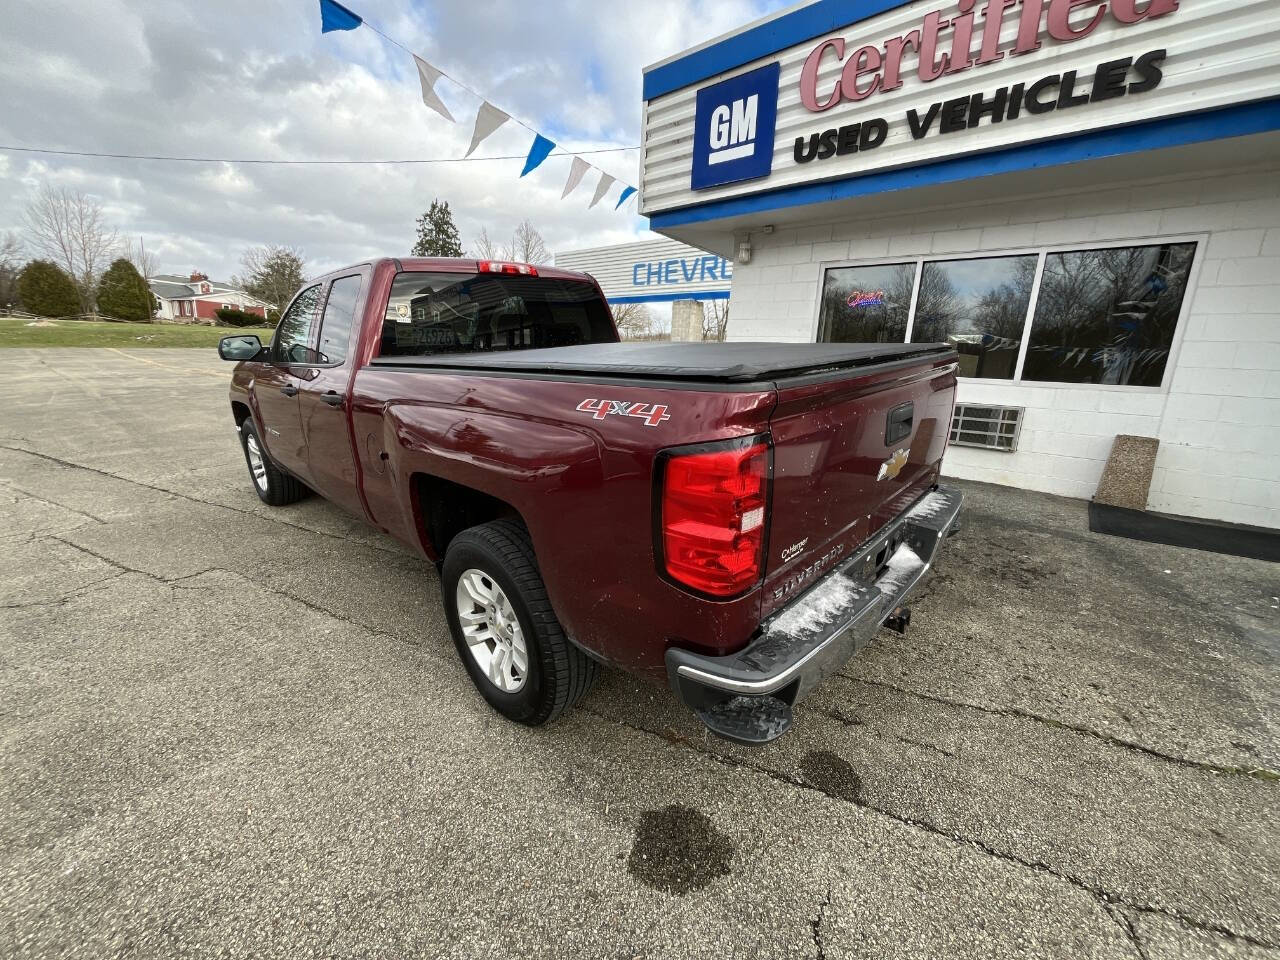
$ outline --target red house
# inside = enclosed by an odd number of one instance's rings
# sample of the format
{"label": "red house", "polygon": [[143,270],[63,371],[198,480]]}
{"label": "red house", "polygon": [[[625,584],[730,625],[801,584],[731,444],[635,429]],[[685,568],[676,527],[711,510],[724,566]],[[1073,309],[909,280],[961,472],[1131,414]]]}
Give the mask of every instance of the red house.
{"label": "red house", "polygon": [[276,307],[228,284],[210,280],[206,274],[194,271],[186,278],[173,275],[158,275],[148,279],[148,284],[160,303],[159,317],[180,322],[213,324],[216,320],[216,311],[220,309],[236,309],[265,317],[267,311]]}

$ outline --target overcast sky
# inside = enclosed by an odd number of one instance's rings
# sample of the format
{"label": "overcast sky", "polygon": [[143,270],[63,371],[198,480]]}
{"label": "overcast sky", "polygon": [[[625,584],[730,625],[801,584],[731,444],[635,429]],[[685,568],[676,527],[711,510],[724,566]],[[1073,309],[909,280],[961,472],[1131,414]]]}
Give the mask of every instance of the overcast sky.
{"label": "overcast sky", "polygon": [[[443,79],[437,87],[459,122],[450,124],[423,106],[412,60],[368,29],[321,35],[317,0],[38,0],[8,5],[0,35],[0,144],[100,152],[293,159],[461,158],[470,138],[478,101]],[[593,173],[566,202],[559,199],[571,161],[554,155],[537,172],[520,181],[521,160],[402,166],[303,167],[68,158],[0,151],[0,231],[18,227],[22,209],[40,182],[71,186],[100,198],[123,235],[143,238],[164,272],[184,273],[196,267],[221,280],[236,272],[242,249],[262,242],[302,247],[312,274],[369,256],[407,254],[414,238],[414,221],[435,196],[449,201],[467,247],[483,227],[503,238],[526,215],[542,231],[552,251],[627,241],[646,233],[647,222],[633,212],[614,212],[612,200],[586,210],[596,182]],[[523,0],[349,0],[348,5],[391,36],[552,138],[574,148],[633,146],[639,142],[642,67],[778,8],[780,0],[560,0],[554,3]],[[476,155],[524,155],[533,137],[511,122],[481,146]],[[588,158],[624,182],[637,183],[637,151]]]}

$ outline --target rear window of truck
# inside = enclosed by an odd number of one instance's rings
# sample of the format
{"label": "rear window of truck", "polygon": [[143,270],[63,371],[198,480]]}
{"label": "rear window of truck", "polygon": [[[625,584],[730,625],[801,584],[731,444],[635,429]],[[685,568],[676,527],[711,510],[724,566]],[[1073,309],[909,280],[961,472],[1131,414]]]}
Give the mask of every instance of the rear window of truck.
{"label": "rear window of truck", "polygon": [[393,283],[382,328],[380,356],[421,356],[529,349],[616,341],[616,335],[608,308],[595,285],[583,281],[510,275],[399,272]]}

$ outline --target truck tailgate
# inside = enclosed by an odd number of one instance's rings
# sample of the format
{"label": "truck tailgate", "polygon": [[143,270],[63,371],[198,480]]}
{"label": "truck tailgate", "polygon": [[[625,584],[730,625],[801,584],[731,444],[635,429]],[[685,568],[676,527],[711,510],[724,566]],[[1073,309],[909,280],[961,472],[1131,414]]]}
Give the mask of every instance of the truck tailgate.
{"label": "truck tailgate", "polygon": [[955,354],[909,360],[863,372],[847,370],[778,381],[778,402],[770,421],[774,455],[771,517],[761,614],[764,618],[803,592],[840,560],[846,559],[936,482],[949,431],[956,386]]}

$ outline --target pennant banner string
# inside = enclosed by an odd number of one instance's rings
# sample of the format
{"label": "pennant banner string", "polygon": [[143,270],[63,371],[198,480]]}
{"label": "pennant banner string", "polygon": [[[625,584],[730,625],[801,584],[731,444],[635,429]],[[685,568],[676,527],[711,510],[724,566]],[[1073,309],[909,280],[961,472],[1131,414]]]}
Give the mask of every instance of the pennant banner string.
{"label": "pennant banner string", "polygon": [[420,77],[423,101],[430,108],[451,122],[455,122],[454,118],[437,93],[434,88],[436,82],[442,74],[439,70],[421,59],[418,55],[413,55]]}
{"label": "pennant banner string", "polygon": [[602,172],[600,179],[588,209],[594,208],[606,194],[612,186],[616,179],[612,176]]}
{"label": "pennant banner string", "polygon": [[[338,30],[351,30],[363,25],[383,39],[413,57],[418,69],[422,85],[423,98],[426,105],[450,120],[454,119],[434,90],[435,82],[442,76],[482,101],[471,145],[467,152],[467,158],[481,142],[510,119],[538,137],[534,145],[537,149],[545,139],[536,129],[518,118],[498,109],[472,87],[448,73],[428,63],[407,47],[335,0],[319,0],[322,20],[322,33]],[[575,154],[569,180],[576,187],[590,165],[582,161],[579,173],[579,158]],[[627,187],[615,208],[620,208],[625,199],[635,192],[635,187]],[[573,190],[567,187],[564,196]]]}
{"label": "pennant banner string", "polygon": [[[276,165],[402,165],[461,163],[527,159],[525,154],[500,155],[476,157],[412,158],[384,159],[325,159],[311,158],[295,159],[144,154],[131,154],[52,149],[0,144],[0,151],[61,156],[197,163]],[[578,151],[581,156],[632,151],[638,149],[634,147],[620,147]]]}
{"label": "pennant banner string", "polygon": [[340,30],[352,30],[358,28],[363,22],[362,18],[334,0],[320,0],[320,6],[322,21],[322,33]]}
{"label": "pennant banner string", "polygon": [[555,147],[555,143],[540,134],[535,134],[535,138],[520,176],[524,177],[538,167],[547,157]]}
{"label": "pennant banner string", "polygon": [[590,166],[586,161],[579,157],[574,156],[568,178],[562,195],[562,199],[566,198],[579,184],[585,175]]}
{"label": "pennant banner string", "polygon": [[509,120],[510,116],[485,100],[481,105],[477,114],[473,135],[465,156],[470,156],[482,141],[489,136]]}

